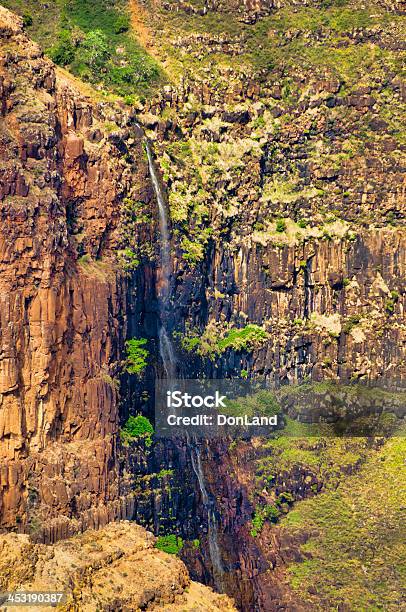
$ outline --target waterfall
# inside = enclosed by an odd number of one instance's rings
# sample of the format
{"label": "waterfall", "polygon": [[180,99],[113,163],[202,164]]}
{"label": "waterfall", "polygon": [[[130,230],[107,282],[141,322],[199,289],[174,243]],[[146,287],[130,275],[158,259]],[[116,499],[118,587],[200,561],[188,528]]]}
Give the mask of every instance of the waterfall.
{"label": "waterfall", "polygon": [[223,590],[223,580],[224,570],[222,562],[218,540],[218,531],[217,522],[214,510],[214,503],[209,497],[206,486],[204,474],[201,461],[200,450],[197,445],[190,449],[192,466],[197,478],[202,497],[203,504],[207,511],[208,519],[208,536],[209,552],[213,570],[213,578],[215,585],[219,590]]}
{"label": "waterfall", "polygon": [[145,138],[145,146],[148,159],[149,172],[152,183],[158,204],[160,235],[161,235],[160,246],[161,283],[159,299],[159,303],[161,319],[161,325],[158,336],[159,338],[159,349],[165,372],[167,379],[173,379],[176,375],[176,356],[170,335],[167,328],[167,323],[169,314],[168,310],[170,294],[171,263],[170,254],[170,242],[169,225],[166,205],[165,200],[155,165],[151,146],[149,140]]}
{"label": "waterfall", "polygon": [[[166,376],[170,380],[176,379],[176,355],[167,326],[168,318],[170,314],[169,304],[170,294],[170,280],[172,271],[170,253],[170,237],[167,210],[164,196],[156,169],[150,142],[146,137],[144,141],[148,159],[149,172],[158,204],[159,222],[161,238],[160,245],[161,281],[161,288],[159,296],[159,301],[161,320],[161,326],[159,332],[159,349]],[[218,540],[218,531],[217,522],[214,510],[214,502],[209,497],[207,490],[201,461],[200,450],[196,441],[194,446],[190,448],[192,466],[197,478],[202,497],[203,504],[207,512],[208,520],[208,536],[209,552],[213,570],[213,578],[217,589],[222,590],[224,572]],[[189,436],[187,436],[188,443],[190,444]]]}

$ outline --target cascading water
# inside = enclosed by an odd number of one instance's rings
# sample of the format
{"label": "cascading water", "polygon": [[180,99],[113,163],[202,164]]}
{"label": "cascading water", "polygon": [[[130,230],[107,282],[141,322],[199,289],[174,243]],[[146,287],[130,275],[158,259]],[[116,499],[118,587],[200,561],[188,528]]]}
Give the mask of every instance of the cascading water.
{"label": "cascading water", "polygon": [[208,540],[210,557],[213,569],[213,578],[215,585],[219,590],[223,590],[223,580],[224,570],[218,542],[218,529],[214,509],[214,503],[209,497],[206,486],[204,474],[201,461],[200,450],[197,445],[191,449],[191,458],[192,466],[197,478],[202,496],[202,500],[207,512],[208,520]]}
{"label": "cascading water", "polygon": [[[155,166],[150,143],[145,137],[145,146],[148,158],[149,172],[156,197],[158,205],[161,240],[160,245],[161,273],[161,284],[159,298],[161,321],[161,326],[159,332],[159,349],[166,376],[170,381],[176,378],[176,355],[167,326],[169,313],[170,281],[172,270],[170,255],[170,241],[168,217],[164,197]],[[201,459],[199,446],[196,441],[190,448],[191,461],[199,486],[204,506],[207,512],[208,520],[208,538],[209,552],[213,570],[213,579],[216,587],[222,591],[224,570],[222,562],[218,540],[218,531],[217,522],[214,510],[214,502],[208,495]],[[189,445],[190,440],[188,435]]]}
{"label": "cascading water", "polygon": [[159,222],[161,238],[160,242],[161,276],[161,283],[159,299],[161,322],[161,326],[159,332],[159,350],[167,379],[173,379],[176,374],[176,358],[174,348],[169,334],[167,328],[171,270],[170,247],[169,226],[165,201],[155,166],[150,142],[145,138],[145,146],[148,158],[149,172],[152,183],[158,204]]}

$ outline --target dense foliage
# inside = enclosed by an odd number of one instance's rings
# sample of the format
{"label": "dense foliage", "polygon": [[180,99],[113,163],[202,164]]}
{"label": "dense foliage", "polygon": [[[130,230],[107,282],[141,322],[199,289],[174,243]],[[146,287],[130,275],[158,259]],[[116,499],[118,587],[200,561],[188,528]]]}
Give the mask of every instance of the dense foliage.
{"label": "dense foliage", "polygon": [[122,429],[125,438],[136,439],[142,437],[150,438],[154,431],[153,427],[151,423],[148,418],[142,415],[138,415],[136,416],[130,416],[126,422]]}
{"label": "dense foliage", "polygon": [[5,6],[23,15],[25,26],[30,28],[30,34],[37,38],[51,58],[57,64],[67,68],[82,79],[123,96],[135,94],[144,94],[150,86],[159,80],[160,73],[157,64],[138,43],[130,28],[130,17],[128,11],[128,3],[124,0],[64,0],[54,3],[45,11],[39,9],[37,1],[7,0]]}
{"label": "dense foliage", "polygon": [[174,535],[176,534],[171,534],[167,535],[158,537],[155,545],[158,549],[170,554],[178,554],[182,550],[183,546],[183,539],[179,536]]}
{"label": "dense foliage", "polygon": [[267,331],[261,326],[254,324],[250,324],[242,328],[234,328],[224,329],[214,326],[207,326],[203,333],[194,332],[186,335],[181,338],[181,342],[182,348],[188,352],[194,352],[201,356],[209,358],[213,360],[219,355],[230,349],[237,351],[251,351],[254,347],[259,345],[265,341],[268,337]]}
{"label": "dense foliage", "polygon": [[134,338],[125,342],[127,361],[126,369],[128,373],[137,375],[138,376],[142,375],[147,365],[147,359],[150,352],[145,348],[144,348],[147,343],[147,339],[143,338],[138,339]]}

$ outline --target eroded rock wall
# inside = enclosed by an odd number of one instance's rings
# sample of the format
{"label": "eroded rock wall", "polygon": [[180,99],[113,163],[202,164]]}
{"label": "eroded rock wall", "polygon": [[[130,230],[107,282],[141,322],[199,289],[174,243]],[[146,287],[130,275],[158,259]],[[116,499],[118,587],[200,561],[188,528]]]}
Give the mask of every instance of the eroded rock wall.
{"label": "eroded rock wall", "polygon": [[[405,336],[404,323],[404,302],[397,295],[404,295],[405,259],[405,236],[402,230],[382,230],[361,233],[355,240],[320,240],[300,246],[280,248],[252,243],[231,252],[227,245],[215,244],[205,269],[196,274],[185,272],[181,261],[175,297],[180,317],[194,330],[211,324],[213,337],[226,326],[243,327],[248,323],[263,325],[269,332],[269,340],[250,352],[227,353],[216,358],[214,364],[207,359],[204,366],[211,373],[224,375],[244,369],[264,374],[276,383],[297,382],[309,376],[316,380],[328,378],[344,380],[359,379],[375,381],[395,386],[402,385],[405,376],[404,365]],[[392,311],[392,294],[397,297]]]}
{"label": "eroded rock wall", "polygon": [[[285,8],[297,3],[274,3],[275,20],[262,19],[257,26],[228,25],[223,9],[235,19],[244,3],[226,3],[211,7],[216,19],[202,15],[192,18],[185,7],[177,6],[182,18],[171,18],[166,7],[149,15],[148,24],[159,39],[163,27],[175,49],[173,56],[185,65],[185,74],[147,104],[142,118],[155,147],[167,190],[173,230],[174,277],[173,281],[174,329],[187,342],[179,343],[180,353],[192,338],[194,348],[182,356],[195,373],[202,370],[211,375],[239,374],[241,370],[264,375],[279,385],[305,378],[375,381],[394,386],[405,384],[405,219],[404,142],[399,126],[404,119],[405,85],[396,65],[403,52],[401,19],[389,19],[380,4],[377,24],[369,14],[366,24],[356,28],[346,18],[339,27],[333,25],[328,7],[311,1],[313,23],[308,26]],[[269,340],[247,350],[216,352],[216,338],[253,323],[264,327]],[[260,57],[271,40],[269,52],[281,60],[263,70],[252,60],[253,44]],[[392,58],[384,73],[379,59],[370,63],[367,71],[359,58],[370,49]],[[365,9],[353,1],[354,25]],[[329,64],[327,53],[319,63],[314,58],[330,49],[336,65]],[[214,359],[200,342],[201,336],[215,353]],[[341,65],[340,54],[348,55],[348,66]],[[310,61],[306,51],[310,49],[315,53]]]}
{"label": "eroded rock wall", "polygon": [[[117,463],[118,395],[116,378],[127,332],[126,312],[127,278],[118,264],[117,253],[123,228],[119,227],[120,204],[125,196],[138,197],[147,184],[147,173],[139,139],[132,138],[132,160],[124,161],[122,147],[129,133],[121,130],[129,117],[110,105],[90,98],[85,90],[81,92],[44,57],[39,47],[28,39],[22,31],[20,18],[1,8],[0,17],[1,34],[0,79],[2,98],[0,125],[1,166],[0,171],[1,214],[0,247],[0,449],[1,465],[0,488],[0,526],[40,533],[46,521],[45,539],[55,539],[87,526],[96,526],[131,513],[120,495]],[[68,517],[77,517],[77,522],[70,526]]]}
{"label": "eroded rock wall", "polygon": [[[8,534],[0,537],[1,560],[0,565],[0,585],[3,590],[12,591],[17,588],[23,588],[27,591],[40,590],[51,590],[63,592],[66,597],[65,605],[72,610],[96,611],[102,607],[106,609],[157,610],[163,608],[168,611],[232,612],[236,610],[228,596],[215,594],[210,588],[191,581],[185,565],[179,559],[154,548],[155,536],[136,525],[124,521],[108,526],[97,532],[91,531],[51,547],[30,542],[28,536],[19,534]],[[38,610],[46,610],[47,606],[40,606]]]}

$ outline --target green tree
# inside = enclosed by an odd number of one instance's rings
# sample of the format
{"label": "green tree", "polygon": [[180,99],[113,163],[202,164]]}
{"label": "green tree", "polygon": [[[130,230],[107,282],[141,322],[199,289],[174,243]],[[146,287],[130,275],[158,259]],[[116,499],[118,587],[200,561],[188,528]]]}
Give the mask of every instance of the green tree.
{"label": "green tree", "polygon": [[57,65],[61,66],[65,66],[69,64],[74,61],[75,55],[75,48],[72,42],[70,32],[67,30],[61,30],[58,35],[58,42],[50,49],[49,54],[51,58]]}
{"label": "green tree", "polygon": [[155,546],[158,549],[170,554],[178,554],[182,550],[183,546],[183,539],[179,536],[174,535],[176,534],[171,534],[167,535],[158,537]]}
{"label": "green tree", "polygon": [[107,39],[104,33],[100,30],[95,30],[87,33],[81,45],[81,58],[84,64],[90,68],[94,76],[97,76],[105,66],[110,57]]}
{"label": "green tree", "polygon": [[130,416],[122,428],[120,433],[120,437],[125,446],[130,440],[143,439],[147,448],[152,445],[152,436],[154,432],[154,428],[148,418],[142,415],[138,415],[136,416]]}
{"label": "green tree", "polygon": [[147,343],[147,339],[143,338],[138,339],[134,338],[125,342],[126,351],[127,355],[126,370],[128,373],[140,376],[142,375],[147,365],[147,360],[150,352],[145,348],[144,348]]}
{"label": "green tree", "polygon": [[136,416],[130,416],[126,422],[122,429],[129,437],[134,438],[138,438],[144,436],[148,436],[148,437],[154,433],[154,430],[152,425],[148,418],[142,415],[138,415]]}

